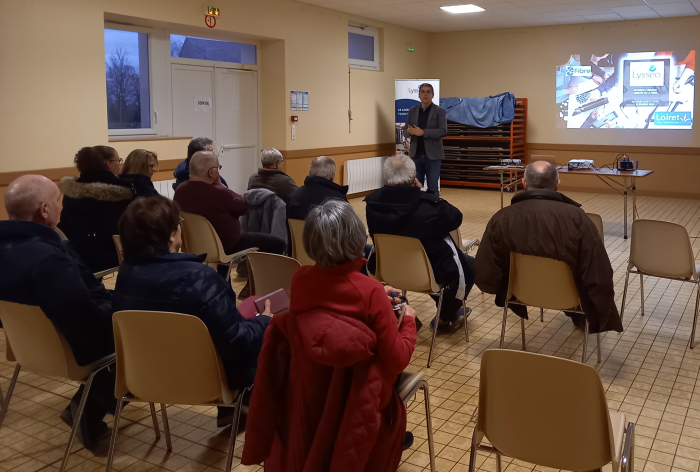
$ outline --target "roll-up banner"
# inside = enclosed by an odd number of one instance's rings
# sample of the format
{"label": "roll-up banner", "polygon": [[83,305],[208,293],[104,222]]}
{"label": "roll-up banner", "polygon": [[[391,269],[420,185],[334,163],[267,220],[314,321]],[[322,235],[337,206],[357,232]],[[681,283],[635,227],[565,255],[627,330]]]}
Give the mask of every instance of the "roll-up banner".
{"label": "roll-up banner", "polygon": [[421,84],[428,83],[433,86],[434,92],[433,103],[439,106],[440,92],[440,79],[400,79],[395,81],[395,138],[397,150],[403,151],[407,139],[403,135],[403,130],[405,127],[408,110],[412,107],[420,104],[419,89]]}

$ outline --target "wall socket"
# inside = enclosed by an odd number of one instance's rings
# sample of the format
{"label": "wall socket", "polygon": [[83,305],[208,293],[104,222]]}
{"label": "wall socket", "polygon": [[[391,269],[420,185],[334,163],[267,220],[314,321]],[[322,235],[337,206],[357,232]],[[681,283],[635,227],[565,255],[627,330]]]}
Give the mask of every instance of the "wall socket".
{"label": "wall socket", "polygon": [[295,140],[296,136],[296,126],[297,125],[293,124],[291,126],[291,139],[294,140]]}

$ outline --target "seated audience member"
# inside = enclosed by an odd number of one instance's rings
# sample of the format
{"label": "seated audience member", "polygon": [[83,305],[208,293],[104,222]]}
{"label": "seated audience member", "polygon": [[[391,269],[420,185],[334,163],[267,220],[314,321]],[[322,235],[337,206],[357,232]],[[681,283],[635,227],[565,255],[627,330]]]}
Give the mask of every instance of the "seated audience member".
{"label": "seated audience member", "polygon": [[220,181],[219,172],[220,167],[218,158],[215,153],[207,151],[199,151],[193,155],[190,164],[190,180],[181,184],[175,192],[174,199],[178,204],[182,211],[203,216],[211,223],[220,239],[226,253],[230,254],[257,246],[260,251],[277,254],[283,254],[286,247],[286,240],[269,234],[251,232],[246,234],[242,232],[239,218],[248,212],[248,204],[245,198],[224,186]]}
{"label": "seated audience member", "polygon": [[[10,221],[0,221],[0,267],[5,268],[0,273],[0,300],[39,307],[55,327],[66,339],[78,364],[85,367],[115,352],[112,328],[112,294],[94,277],[92,272],[55,230],[61,210],[60,192],[56,185],[44,176],[26,174],[10,183],[3,198]],[[104,370],[94,377],[78,430],[78,440],[89,450],[93,451],[108,429],[102,418],[108,413],[113,414],[116,406],[114,395],[115,374]],[[84,389],[82,384],[62,414],[61,419],[71,427]]]}
{"label": "seated audience member", "polygon": [[[371,236],[375,234],[388,234],[416,238],[420,240],[430,261],[436,282],[444,287],[444,293],[438,329],[454,332],[462,326],[471,311],[464,313],[462,302],[468,295],[474,283],[474,259],[460,251],[450,237],[450,232],[459,228],[462,222],[462,215],[459,210],[435,194],[421,191],[421,185],[416,178],[415,164],[411,158],[404,154],[388,157],[383,164],[385,186],[365,197],[368,228]],[[429,324],[432,330],[435,326],[435,319]],[[437,304],[439,297],[433,296]]]}
{"label": "seated audience member", "polygon": [[135,196],[132,184],[118,177],[122,161],[115,149],[107,146],[83,147],[76,155],[74,159],[81,177],[63,177],[58,185],[64,195],[63,208],[58,226],[66,236],[74,249],[93,272],[97,272],[119,266],[119,261],[112,237],[118,233],[118,222],[121,214]]}
{"label": "seated audience member", "polygon": [[137,197],[152,197],[160,195],[155,188],[151,179],[153,175],[158,169],[158,162],[156,153],[142,149],[136,149],[128,155],[123,165],[120,177],[133,185]]}
{"label": "seated audience member", "polygon": [[248,184],[248,190],[261,188],[270,190],[280,197],[286,203],[291,195],[298,187],[292,178],[282,171],[284,162],[282,154],[276,149],[272,148],[268,148],[261,152],[261,163],[263,167],[255,174],[251,175]]}
{"label": "seated audience member", "polygon": [[[176,178],[176,182],[172,186],[174,191],[182,183],[190,179],[190,162],[192,157],[196,152],[203,151],[213,151],[213,142],[211,139],[204,137],[199,137],[197,138],[193,138],[188,145],[187,152],[187,158],[179,164],[174,172],[174,177]],[[226,181],[221,177],[221,183],[228,188]]]}
{"label": "seated audience member", "polygon": [[248,465],[265,462],[267,467],[284,464],[284,470],[352,470],[395,471],[398,466],[404,441],[406,425],[406,410],[394,387],[398,375],[407,367],[415,346],[416,334],[413,310],[409,306],[400,326],[381,283],[360,273],[366,236],[364,224],[348,203],[332,200],[311,210],[305,221],[303,240],[305,250],[317,265],[300,267],[292,278],[290,312],[275,315],[265,336],[249,410],[242,463]]}
{"label": "seated audience member", "polygon": [[327,200],[332,199],[347,201],[348,186],[342,186],[334,182],[336,171],[336,165],[332,158],[325,156],[321,156],[314,159],[311,164],[309,174],[305,179],[303,186],[295,190],[288,199],[286,210],[288,219],[294,219],[305,220],[308,213],[312,207],[319,205]]}
{"label": "seated audience member", "polygon": [[[228,384],[231,389],[245,388],[253,383],[264,332],[270,320],[268,309],[264,315],[256,316],[248,320],[242,317],[236,306],[236,296],[230,284],[225,282],[213,269],[203,264],[203,256],[178,252],[182,244],[179,210],[175,202],[160,196],[147,199],[137,199],[127,208],[120,222],[119,232],[124,252],[124,262],[120,269],[114,293],[114,311],[135,310],[172,312],[188,314],[200,318],[208,328],[215,348],[223,364]],[[230,424],[231,414],[224,414],[221,409],[217,424],[221,427]],[[185,188],[186,182],[178,190]]]}
{"label": "seated audience member", "polygon": [[[575,201],[558,192],[559,180],[558,172],[555,166],[545,161],[537,161],[527,165],[522,182],[525,191],[512,197],[510,206],[503,208],[492,217],[485,230],[476,258],[476,284],[485,293],[496,294],[496,306],[504,306],[510,271],[510,253],[514,252],[564,261],[572,270],[581,302],[592,333],[614,330],[621,333],[622,325],[615,302],[613,272],[609,258],[595,225]],[[527,319],[527,308],[521,305],[508,305],[520,317]],[[576,326],[584,326],[585,322],[582,316],[567,312]]]}

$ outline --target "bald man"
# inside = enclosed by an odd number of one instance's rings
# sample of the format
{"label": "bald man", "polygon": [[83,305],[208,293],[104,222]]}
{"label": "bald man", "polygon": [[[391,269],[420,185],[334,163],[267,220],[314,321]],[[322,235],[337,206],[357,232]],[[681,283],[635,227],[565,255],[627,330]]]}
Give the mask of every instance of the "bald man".
{"label": "bald man", "polygon": [[[26,174],[10,183],[4,196],[4,203],[10,221],[0,221],[0,293],[0,300],[40,307],[55,327],[67,340],[79,365],[88,365],[114,353],[112,326],[112,296],[54,230],[61,214],[61,197],[58,187],[46,177]],[[113,412],[116,405],[114,397],[114,374],[104,370],[94,378],[78,433],[78,438],[87,449],[94,450],[99,440],[108,430],[103,418],[106,413]],[[71,427],[83,391],[82,385],[60,417]]]}
{"label": "bald man", "polygon": [[211,223],[220,239],[226,253],[230,254],[253,247],[258,247],[261,252],[268,252],[278,254],[283,254],[287,243],[281,238],[267,234],[259,233],[243,233],[239,218],[248,212],[248,204],[245,198],[224,186],[221,181],[219,174],[220,166],[218,157],[215,152],[205,151],[199,151],[194,154],[190,161],[190,179],[178,186],[175,192],[174,199],[182,211],[203,216]]}
{"label": "bald man", "polygon": [[313,206],[319,205],[328,199],[334,199],[347,201],[348,186],[342,186],[334,182],[336,174],[336,164],[333,159],[327,156],[319,156],[312,161],[310,168],[309,175],[305,178],[304,185],[295,190],[288,199],[286,210],[287,214],[287,218],[304,220]]}
{"label": "bald man", "polygon": [[[511,252],[554,259],[565,262],[572,270],[585,316],[567,312],[576,326],[581,327],[588,321],[591,333],[610,331],[622,332],[621,322],[615,302],[613,271],[606,250],[595,225],[576,202],[557,191],[560,183],[557,168],[547,161],[537,161],[527,166],[522,181],[525,191],[513,197],[510,206],[503,208],[493,216],[485,231],[475,260],[476,284],[485,293],[496,294],[496,306],[504,306],[509,277]],[[521,318],[528,318],[526,308],[521,305],[508,305]]]}

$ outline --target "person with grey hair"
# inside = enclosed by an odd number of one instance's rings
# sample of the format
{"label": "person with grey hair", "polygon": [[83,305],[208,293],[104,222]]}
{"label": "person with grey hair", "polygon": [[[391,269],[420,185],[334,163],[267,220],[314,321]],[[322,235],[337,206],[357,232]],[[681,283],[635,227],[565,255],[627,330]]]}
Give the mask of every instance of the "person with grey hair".
{"label": "person with grey hair", "polygon": [[[212,139],[205,137],[197,137],[192,139],[188,145],[186,160],[182,161],[176,168],[174,174],[176,181],[172,186],[174,191],[182,183],[190,179],[190,163],[191,159],[196,152],[203,151],[214,151]],[[226,181],[220,176],[221,183],[228,188]]]}
{"label": "person with grey hair", "polygon": [[[342,460],[346,470],[364,470],[369,462],[374,470],[397,470],[403,447],[413,436],[406,432],[406,411],[394,387],[397,378],[409,364],[416,343],[415,312],[409,305],[400,324],[380,282],[358,272],[364,263],[363,252],[366,236],[364,224],[348,202],[330,200],[310,210],[305,221],[303,235],[304,249],[317,264],[298,268],[292,277],[289,313],[275,314],[269,325],[259,359],[258,370],[249,409],[247,439],[242,459],[242,464],[257,464],[264,460],[287,464],[290,470],[323,470],[323,464]],[[269,448],[277,431],[295,431],[288,438],[286,447]],[[364,425],[359,440],[354,428],[356,424]],[[299,375],[288,375],[290,368]],[[368,423],[367,417],[377,419]]]}
{"label": "person with grey hair", "polygon": [[282,170],[284,165],[284,159],[280,151],[274,148],[266,148],[261,153],[261,162],[262,166],[256,174],[250,176],[247,190],[263,188],[272,191],[286,203],[293,192],[298,188],[294,180]]}
{"label": "person with grey hair", "polygon": [[336,174],[336,165],[332,158],[325,156],[319,156],[312,161],[310,168],[309,175],[305,178],[304,185],[300,187],[292,193],[288,200],[286,210],[288,219],[296,219],[305,220],[311,208],[321,204],[330,199],[347,201],[348,186],[342,186],[334,182]]}
{"label": "person with grey hair", "polygon": [[222,243],[225,253],[230,254],[254,247],[258,247],[261,252],[267,252],[277,254],[283,254],[286,247],[286,241],[281,238],[267,234],[255,232],[244,233],[241,228],[240,217],[248,213],[249,208],[248,203],[244,197],[225,187],[221,182],[219,173],[220,167],[218,156],[214,152],[208,151],[199,151],[193,155],[190,164],[190,180],[178,186],[173,199],[180,207],[182,211],[197,214],[206,218],[213,226]]}
{"label": "person with grey hair", "polygon": [[[445,287],[439,321],[433,319],[430,324],[430,328],[439,330],[456,331],[465,323],[471,309],[464,313],[462,301],[467,297],[474,283],[474,259],[462,253],[451,238],[449,233],[459,228],[462,222],[462,213],[435,193],[421,191],[421,185],[416,176],[416,163],[407,155],[395,155],[384,160],[383,169],[385,185],[365,198],[367,223],[370,234],[388,234],[415,238],[420,240],[430,261],[437,282]],[[434,297],[437,305],[439,299]]]}
{"label": "person with grey hair", "polygon": [[[4,201],[9,220],[0,222],[0,296],[0,300],[25,305],[38,306],[69,344],[78,365],[87,366],[115,352],[112,325],[112,292],[107,290],[68,243],[55,230],[61,211],[61,194],[57,185],[47,178],[39,175],[24,175],[11,182],[4,195]],[[107,413],[114,413],[116,402],[114,395],[115,374],[104,370],[96,375],[92,383],[80,421],[75,417],[85,386],[80,387],[60,417],[69,427],[78,422],[78,439],[89,451],[94,451],[108,428],[103,419]]]}
{"label": "person with grey hair", "polygon": [[[615,302],[613,271],[606,250],[595,225],[575,201],[558,192],[559,180],[556,166],[546,161],[535,161],[527,166],[522,181],[525,191],[513,196],[510,205],[502,209],[494,215],[486,227],[475,261],[477,286],[484,292],[496,295],[495,302],[497,306],[504,307],[510,271],[510,254],[514,252],[563,261],[571,268],[585,316],[570,312],[565,312],[577,327],[583,327],[588,320],[591,333],[610,331],[622,332],[621,322]],[[509,305],[510,309],[520,317],[527,319],[527,308],[523,305]]]}

